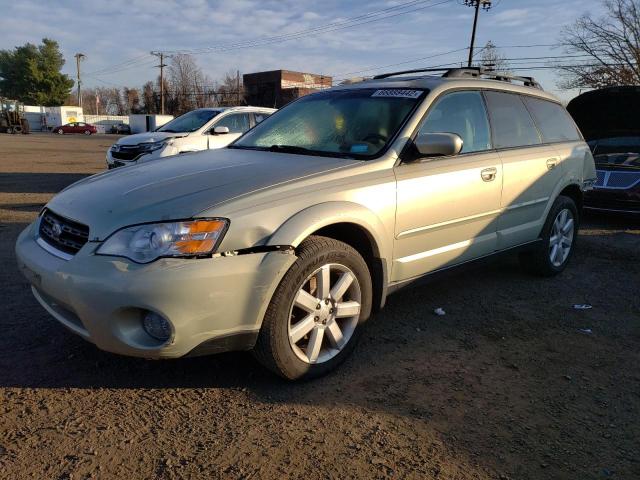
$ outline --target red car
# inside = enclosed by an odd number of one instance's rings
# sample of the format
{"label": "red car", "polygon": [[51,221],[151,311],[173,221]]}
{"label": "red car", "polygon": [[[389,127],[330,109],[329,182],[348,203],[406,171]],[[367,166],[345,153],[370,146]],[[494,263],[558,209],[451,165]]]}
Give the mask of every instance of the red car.
{"label": "red car", "polygon": [[52,131],[57,134],[78,133],[89,135],[97,133],[97,129],[94,125],[82,122],[73,122],[60,126],[54,127]]}

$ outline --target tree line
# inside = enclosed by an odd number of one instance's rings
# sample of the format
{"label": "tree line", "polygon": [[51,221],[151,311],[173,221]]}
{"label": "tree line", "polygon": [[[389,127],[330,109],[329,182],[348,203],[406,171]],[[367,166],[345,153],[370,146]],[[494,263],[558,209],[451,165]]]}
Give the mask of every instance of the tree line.
{"label": "tree line", "polygon": [[[221,80],[215,81],[205,74],[191,55],[179,54],[170,58],[163,81],[164,85],[164,113],[176,116],[197,108],[240,105],[244,104],[244,91],[238,72],[228,72]],[[83,110],[85,114],[112,115],[126,115],[132,113],[141,113],[156,114],[161,113],[161,93],[159,75],[155,82],[148,80],[141,88],[129,87],[98,87],[82,89]],[[65,101],[65,105],[78,105],[77,92],[71,92]]]}

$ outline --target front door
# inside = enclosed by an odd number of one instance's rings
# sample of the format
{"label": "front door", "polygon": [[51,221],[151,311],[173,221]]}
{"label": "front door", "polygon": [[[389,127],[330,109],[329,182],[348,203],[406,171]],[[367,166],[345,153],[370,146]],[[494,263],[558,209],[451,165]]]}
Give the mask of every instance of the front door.
{"label": "front door", "polygon": [[458,156],[423,159],[401,164],[395,170],[397,182],[397,206],[392,281],[401,281],[491,253],[496,249],[497,227],[496,221],[499,215],[502,185],[502,166],[499,156],[491,147],[489,123],[481,93],[474,91],[462,91],[446,94],[430,109],[418,133],[457,133],[463,140],[463,149]]}
{"label": "front door", "polygon": [[[223,117],[214,123],[209,132],[208,139],[208,148],[221,148],[229,144],[238,138],[250,128],[250,119],[248,113],[233,113]],[[229,133],[221,134],[215,134],[214,131],[215,127],[226,127],[229,129]]]}

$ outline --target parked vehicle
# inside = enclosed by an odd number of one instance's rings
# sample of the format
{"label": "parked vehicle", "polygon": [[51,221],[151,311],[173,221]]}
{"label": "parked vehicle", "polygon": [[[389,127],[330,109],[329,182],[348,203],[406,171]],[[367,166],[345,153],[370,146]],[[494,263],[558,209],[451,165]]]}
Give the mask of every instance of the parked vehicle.
{"label": "parked vehicle", "polygon": [[131,129],[130,125],[123,123],[119,123],[111,126],[110,131],[113,134],[117,134],[130,135],[131,133]]}
{"label": "parked vehicle", "polygon": [[0,132],[3,133],[15,134],[19,133],[26,134],[30,133],[29,123],[24,114],[24,105],[20,102],[16,100],[11,100],[0,96]]}
{"label": "parked vehicle", "polygon": [[595,179],[594,159],[571,118],[555,97],[541,90],[532,78],[492,76],[478,69],[454,69],[442,77],[389,75],[304,96],[286,106],[227,148],[185,156],[178,161],[157,162],[104,173],[81,180],[52,199],[36,220],[19,237],[16,247],[18,263],[40,304],[63,325],[105,351],[157,359],[251,348],[262,364],[288,379],[318,376],[332,370],[350,354],[371,312],[381,308],[390,293],[428,275],[501,252],[518,251],[525,269],[548,277],[563,272],[573,252],[584,192]]}
{"label": "parked vehicle", "polygon": [[93,125],[88,123],[82,122],[73,122],[63,125],[54,127],[52,130],[53,133],[62,135],[63,134],[80,134],[91,135],[97,133],[97,128]]}
{"label": "parked vehicle", "polygon": [[136,134],[121,139],[108,150],[106,160],[109,169],[121,166],[126,166],[184,153],[224,147],[236,139],[241,135],[273,113],[275,109],[256,107],[233,107],[227,108],[205,108],[194,110],[174,119],[160,127],[156,131]]}
{"label": "parked vehicle", "polygon": [[568,109],[585,136],[594,156],[597,170],[597,179],[592,190],[585,195],[585,208],[594,211],[612,213],[640,214],[640,125],[636,119],[640,104],[640,86],[625,86],[601,89],[587,92],[573,99],[568,105]]}

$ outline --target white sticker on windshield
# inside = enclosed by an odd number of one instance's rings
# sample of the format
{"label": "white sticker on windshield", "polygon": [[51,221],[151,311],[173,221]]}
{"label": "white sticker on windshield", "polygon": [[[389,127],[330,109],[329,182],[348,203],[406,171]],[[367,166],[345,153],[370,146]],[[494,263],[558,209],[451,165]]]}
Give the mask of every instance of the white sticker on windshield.
{"label": "white sticker on windshield", "polygon": [[384,90],[378,90],[372,94],[372,97],[402,98],[418,98],[422,94],[421,90],[392,89],[386,89]]}

